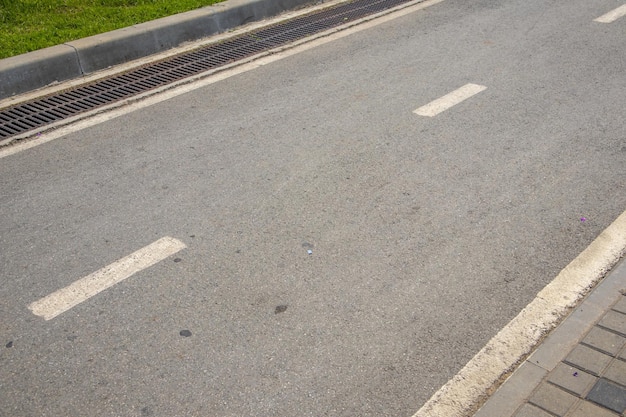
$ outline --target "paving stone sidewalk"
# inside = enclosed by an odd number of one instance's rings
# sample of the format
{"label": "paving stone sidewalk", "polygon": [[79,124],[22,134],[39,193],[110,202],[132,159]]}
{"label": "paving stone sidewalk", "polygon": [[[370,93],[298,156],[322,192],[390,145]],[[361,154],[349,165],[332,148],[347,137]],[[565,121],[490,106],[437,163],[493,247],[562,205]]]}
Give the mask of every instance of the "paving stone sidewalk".
{"label": "paving stone sidewalk", "polygon": [[474,417],[609,417],[626,416],[626,262],[622,261],[587,298],[542,344],[515,372],[483,406]]}

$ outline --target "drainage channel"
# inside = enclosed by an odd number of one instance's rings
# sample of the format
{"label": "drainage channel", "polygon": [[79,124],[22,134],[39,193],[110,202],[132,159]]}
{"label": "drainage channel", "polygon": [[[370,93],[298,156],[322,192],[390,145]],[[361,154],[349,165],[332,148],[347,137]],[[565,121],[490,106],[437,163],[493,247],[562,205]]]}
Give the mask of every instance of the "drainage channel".
{"label": "drainage channel", "polygon": [[85,85],[0,110],[0,140],[5,139],[40,128],[58,121],[120,101],[178,81],[249,57],[376,13],[390,9],[412,0],[357,0],[344,4],[253,31],[203,48],[135,69],[123,74],[96,81]]}

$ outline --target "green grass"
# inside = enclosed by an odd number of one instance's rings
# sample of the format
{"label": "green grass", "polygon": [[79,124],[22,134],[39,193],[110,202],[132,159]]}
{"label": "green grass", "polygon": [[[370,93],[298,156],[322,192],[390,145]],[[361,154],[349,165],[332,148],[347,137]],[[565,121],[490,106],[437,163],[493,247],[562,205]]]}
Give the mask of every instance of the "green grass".
{"label": "green grass", "polygon": [[222,0],[0,0],[0,59],[28,52],[143,22],[217,3]]}

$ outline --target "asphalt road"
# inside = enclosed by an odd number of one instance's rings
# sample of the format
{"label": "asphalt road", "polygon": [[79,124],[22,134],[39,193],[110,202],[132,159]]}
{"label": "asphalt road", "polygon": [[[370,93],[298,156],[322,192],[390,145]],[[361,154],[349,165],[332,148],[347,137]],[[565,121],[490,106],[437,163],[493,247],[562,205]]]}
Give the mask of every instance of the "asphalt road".
{"label": "asphalt road", "polygon": [[[609,24],[592,20],[624,3],[620,1],[447,0],[428,8],[100,124],[0,160],[0,415],[10,416],[410,416],[626,208],[626,17]],[[33,314],[28,305],[168,235],[187,247],[48,321]],[[434,117],[419,116],[412,111],[471,82],[488,88]]]}

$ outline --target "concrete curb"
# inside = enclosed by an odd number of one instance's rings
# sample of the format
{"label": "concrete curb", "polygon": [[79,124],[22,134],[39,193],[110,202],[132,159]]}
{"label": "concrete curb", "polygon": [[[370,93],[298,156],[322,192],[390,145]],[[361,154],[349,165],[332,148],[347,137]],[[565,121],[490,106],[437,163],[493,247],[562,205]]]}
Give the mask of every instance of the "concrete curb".
{"label": "concrete curb", "polygon": [[110,67],[171,49],[185,43],[220,33],[251,22],[274,16],[282,12],[313,3],[313,0],[229,0],[222,3],[144,23],[21,55],[0,60],[0,100],[44,87],[50,84],[75,78]]}

